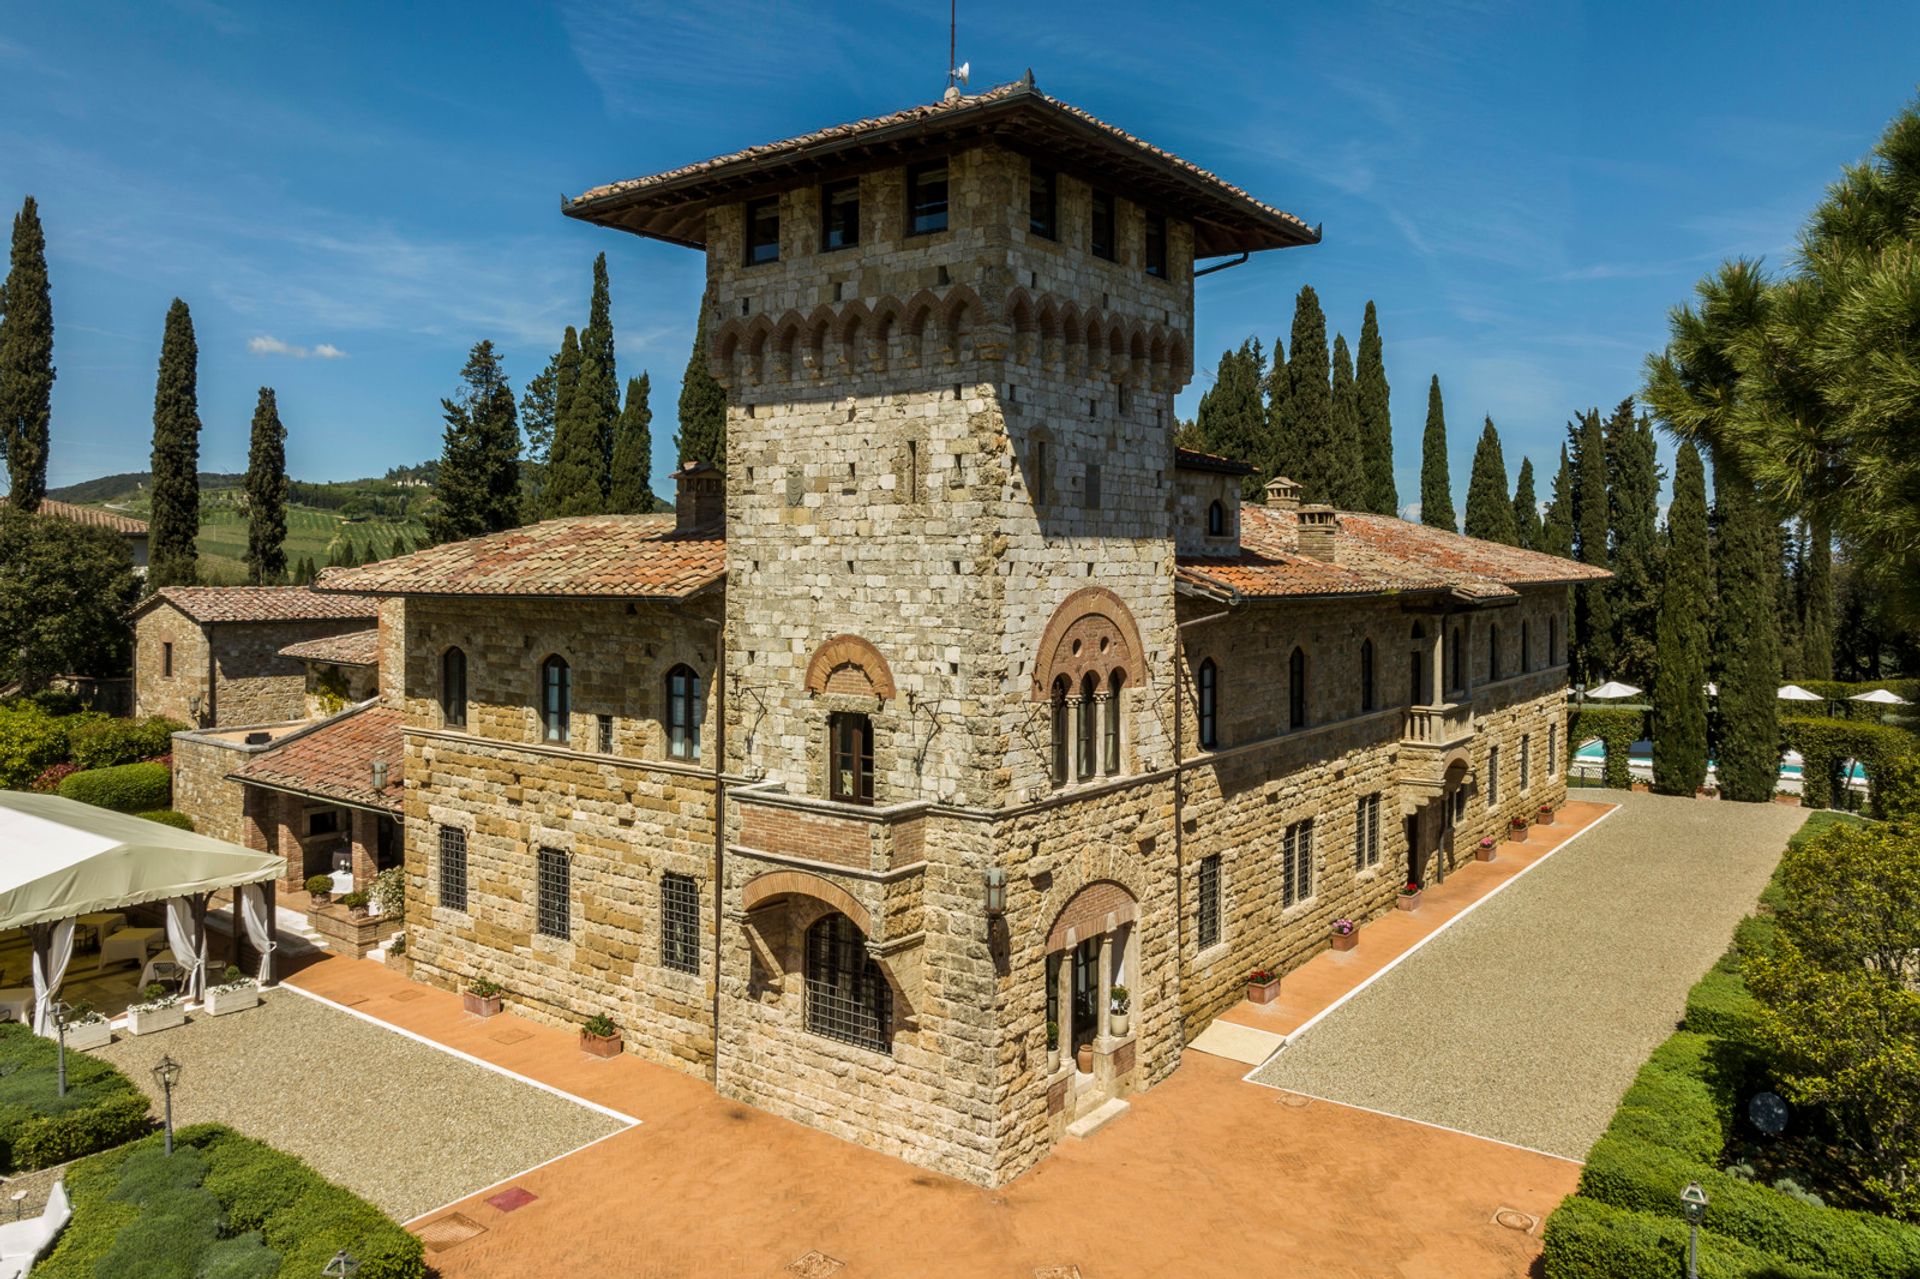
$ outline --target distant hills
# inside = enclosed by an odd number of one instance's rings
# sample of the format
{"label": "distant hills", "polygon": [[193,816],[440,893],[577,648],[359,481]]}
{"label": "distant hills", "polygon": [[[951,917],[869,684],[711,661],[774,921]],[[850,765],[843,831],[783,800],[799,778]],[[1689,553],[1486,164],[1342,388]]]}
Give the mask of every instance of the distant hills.
{"label": "distant hills", "polygon": [[[130,501],[144,496],[151,485],[151,471],[110,475],[59,488],[50,488],[45,495],[53,500],[82,504]],[[244,483],[244,474],[200,472],[198,477],[201,490],[237,487]]]}

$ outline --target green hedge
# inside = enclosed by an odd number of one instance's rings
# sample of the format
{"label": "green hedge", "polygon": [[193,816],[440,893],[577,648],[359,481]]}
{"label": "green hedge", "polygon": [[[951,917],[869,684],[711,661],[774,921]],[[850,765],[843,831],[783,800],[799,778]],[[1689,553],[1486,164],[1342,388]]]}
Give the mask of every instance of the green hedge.
{"label": "green hedge", "polygon": [[104,1060],[79,1052],[67,1053],[68,1093],[63,1099],[56,1094],[57,1045],[19,1023],[0,1024],[0,1172],[47,1167],[141,1137],[153,1128],[147,1099],[125,1075]]}
{"label": "green hedge", "polygon": [[1608,786],[1624,789],[1630,786],[1629,758],[1631,745],[1644,735],[1645,711],[1610,707],[1585,706],[1574,708],[1570,717],[1566,746],[1569,765],[1580,745],[1595,738],[1601,739],[1606,751],[1604,778]]}
{"label": "green hedge", "polygon": [[176,1154],[166,1159],[158,1136],[77,1163],[66,1176],[75,1215],[50,1254],[34,1268],[35,1279],[96,1279],[100,1276],[243,1279],[311,1279],[343,1247],[360,1261],[359,1279],[425,1279],[422,1243],[359,1197],[326,1181],[298,1159],[218,1125],[194,1125],[176,1132]]}
{"label": "green hedge", "polygon": [[1874,790],[1885,818],[1892,821],[1920,823],[1920,749],[1902,755],[1889,762],[1881,776],[1875,778]]}
{"label": "green hedge", "polygon": [[189,727],[176,721],[156,716],[144,720],[108,719],[87,723],[74,728],[69,735],[71,759],[82,769],[94,769],[136,762],[170,754],[172,746],[171,734]]}
{"label": "green hedge", "polygon": [[1786,716],[1779,719],[1783,744],[1803,755],[1802,802],[1810,807],[1825,808],[1833,806],[1833,780],[1845,758],[1859,760],[1869,780],[1876,816],[1882,811],[1882,799],[1873,783],[1887,771],[1896,759],[1915,749],[1916,735],[1898,727],[1860,721],[1811,716]]}
{"label": "green hedge", "polygon": [[71,733],[77,728],[107,718],[92,712],[57,718],[28,701],[15,701],[0,707],[0,789],[24,789],[44,770],[69,758]]}
{"label": "green hedge", "polygon": [[171,808],[171,773],[168,765],[152,762],[128,764],[74,773],[61,782],[58,793],[65,797],[95,806],[127,813],[140,813]]}
{"label": "green hedge", "polygon": [[143,819],[191,832],[195,829],[191,817],[184,813],[173,809],[156,809],[136,814]]}
{"label": "green hedge", "polygon": [[[1554,1279],[1676,1279],[1685,1273],[1688,1230],[1677,1214],[1665,1217],[1616,1209],[1596,1201],[1575,1196],[1569,1199],[1550,1217],[1543,1232],[1545,1274]],[[1700,1238],[1699,1273],[1702,1279],[1849,1279],[1835,1272],[1780,1261],[1703,1228]]]}

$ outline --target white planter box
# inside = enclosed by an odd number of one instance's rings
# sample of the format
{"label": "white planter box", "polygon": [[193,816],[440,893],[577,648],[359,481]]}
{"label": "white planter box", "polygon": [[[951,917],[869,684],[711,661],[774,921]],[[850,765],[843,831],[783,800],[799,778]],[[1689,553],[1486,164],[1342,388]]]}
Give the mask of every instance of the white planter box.
{"label": "white planter box", "polygon": [[129,1032],[135,1036],[152,1033],[184,1024],[186,1016],[184,1005],[177,1003],[167,1007],[155,1009],[132,1009],[129,1013]]}
{"label": "white planter box", "polygon": [[108,1021],[102,1020],[67,1025],[64,1033],[65,1041],[70,1049],[88,1050],[106,1047],[111,1043],[112,1033]]}
{"label": "white planter box", "polygon": [[236,989],[208,989],[204,1004],[207,1012],[214,1017],[253,1008],[259,1004],[260,998],[258,987],[250,984]]}

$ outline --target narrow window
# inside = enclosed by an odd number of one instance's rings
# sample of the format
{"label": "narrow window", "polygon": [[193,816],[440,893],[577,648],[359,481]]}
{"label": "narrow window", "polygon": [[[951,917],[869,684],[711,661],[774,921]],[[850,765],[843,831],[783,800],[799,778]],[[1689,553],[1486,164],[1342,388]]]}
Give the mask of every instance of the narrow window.
{"label": "narrow window", "polygon": [[1520,741],[1518,764],[1519,780],[1519,786],[1522,792],[1528,790],[1531,784],[1530,769],[1530,734],[1523,734]]}
{"label": "narrow window", "polygon": [[1197,920],[1197,945],[1202,952],[1218,944],[1221,936],[1222,901],[1221,886],[1222,855],[1216,854],[1202,858],[1198,869]]}
{"label": "narrow window", "polygon": [[1089,673],[1083,678],[1077,716],[1078,779],[1084,781],[1092,777],[1096,767],[1096,725],[1098,684],[1094,675]]}
{"label": "narrow window", "polygon": [[857,246],[860,241],[859,214],[859,184],[856,180],[822,186],[822,251],[832,251]]}
{"label": "narrow window", "polygon": [[1357,798],[1355,814],[1355,865],[1357,871],[1364,871],[1378,864],[1379,858],[1379,828],[1380,794],[1376,793]]}
{"label": "narrow window", "polygon": [[546,659],[541,668],[541,708],[543,735],[547,742],[565,745],[570,741],[570,668],[565,660],[556,655]]}
{"label": "narrow window", "polygon": [[1166,220],[1163,214],[1149,212],[1145,216],[1144,267],[1146,274],[1164,279],[1167,275],[1166,254]]}
{"label": "narrow window", "polygon": [[1519,672],[1524,674],[1531,670],[1530,623],[1524,620],[1520,623],[1519,640]]}
{"label": "narrow window", "polygon": [[1283,909],[1308,900],[1313,896],[1313,872],[1312,849],[1313,819],[1308,818],[1288,826],[1284,833],[1282,854],[1283,866]]}
{"label": "narrow window", "polygon": [[1499,680],[1500,674],[1499,630],[1497,625],[1490,624],[1488,630],[1487,677],[1489,683]]}
{"label": "narrow window", "polygon": [[1083,492],[1084,507],[1089,510],[1099,510],[1102,503],[1101,480],[1101,467],[1094,462],[1086,465]]}
{"label": "narrow window", "polygon": [[443,654],[441,677],[441,707],[444,727],[464,727],[467,722],[467,663],[463,650],[454,646]]}
{"label": "narrow window", "polygon": [[468,910],[467,836],[463,829],[442,825],[438,830],[439,862],[438,868],[439,906],[461,912]]}
{"label": "narrow window", "polygon": [[1036,439],[1032,442],[1031,453],[1031,496],[1036,506],[1045,501],[1048,495],[1049,467],[1048,441],[1044,439]]}
{"label": "narrow window", "polygon": [[1111,194],[1095,190],[1091,196],[1091,218],[1089,251],[1095,256],[1107,260],[1113,260],[1115,256],[1114,215],[1114,199]]}
{"label": "narrow window", "polygon": [[1217,724],[1217,689],[1218,671],[1213,659],[1209,658],[1202,662],[1197,674],[1197,709],[1199,744],[1206,749],[1216,749],[1218,745]]}
{"label": "narrow window", "polygon": [[537,852],[537,908],[536,931],[542,935],[562,940],[570,939],[570,856],[562,850],[542,847]]}
{"label": "narrow window", "polygon": [[697,760],[701,755],[701,726],[704,716],[702,680],[690,667],[683,664],[669,670],[667,678],[667,730],[669,755],[676,759]]}
{"label": "narrow window", "polygon": [[1122,703],[1125,675],[1117,669],[1110,676],[1105,718],[1105,771],[1109,776],[1118,774],[1120,770]]}
{"label": "narrow window", "polygon": [[1550,777],[1557,775],[1558,764],[1557,723],[1550,723],[1548,731],[1546,774]]}
{"label": "narrow window", "polygon": [[695,880],[690,876],[668,873],[661,878],[662,925],[661,934],[661,963],[668,968],[693,974],[699,971],[698,941],[699,935],[699,895]]}
{"label": "narrow window", "polygon": [[905,485],[906,493],[906,501],[910,504],[918,501],[920,485],[919,462],[917,441],[909,440],[907,444]]}
{"label": "narrow window", "polygon": [[1498,744],[1489,747],[1486,785],[1487,807],[1492,808],[1498,805],[1500,777],[1499,773],[1500,755]]}
{"label": "narrow window", "polygon": [[830,716],[829,730],[831,750],[830,770],[832,799],[842,802],[868,804],[873,803],[872,754],[872,730],[870,718],[861,714],[841,712]]}
{"label": "narrow window", "polygon": [[1035,166],[1030,169],[1030,233],[1052,240],[1057,238],[1057,179],[1054,171]]}
{"label": "narrow window", "polygon": [[597,714],[595,718],[596,736],[596,747],[599,754],[612,754],[614,745],[614,718],[608,714]]}
{"label": "narrow window", "polygon": [[1051,711],[1052,719],[1052,773],[1055,786],[1063,786],[1069,782],[1071,745],[1068,704],[1069,682],[1065,675],[1061,675],[1053,682]]}
{"label": "narrow window", "polygon": [[1464,692],[1466,687],[1465,653],[1462,630],[1456,626],[1452,631],[1449,645],[1452,674],[1452,685],[1455,690]]}
{"label": "narrow window", "polygon": [[948,226],[949,188],[947,163],[943,160],[913,167],[908,170],[908,234],[915,235],[944,231]]}
{"label": "narrow window", "polygon": [[1307,725],[1306,659],[1302,648],[1296,647],[1290,655],[1288,665],[1289,729],[1299,729]]}
{"label": "narrow window", "polygon": [[162,641],[162,676],[167,677],[173,676],[173,644],[169,641]]}
{"label": "narrow window", "polygon": [[1362,642],[1360,653],[1360,681],[1361,711],[1370,712],[1376,709],[1374,658],[1374,649],[1370,638]]}
{"label": "narrow window", "polygon": [[806,952],[807,1027],[810,1032],[881,1053],[890,1053],[891,989],[875,961],[869,957],[862,935],[848,917],[836,912],[822,918],[808,929]]}
{"label": "narrow window", "polygon": [[1208,536],[1219,537],[1226,535],[1226,512],[1224,504],[1216,499],[1208,506],[1206,528]]}
{"label": "narrow window", "polygon": [[1549,620],[1549,666],[1557,666],[1561,663],[1560,644],[1560,625],[1558,616],[1551,616]]}
{"label": "narrow window", "polygon": [[746,210],[745,264],[749,266],[775,262],[779,260],[779,205],[777,197],[748,202]]}

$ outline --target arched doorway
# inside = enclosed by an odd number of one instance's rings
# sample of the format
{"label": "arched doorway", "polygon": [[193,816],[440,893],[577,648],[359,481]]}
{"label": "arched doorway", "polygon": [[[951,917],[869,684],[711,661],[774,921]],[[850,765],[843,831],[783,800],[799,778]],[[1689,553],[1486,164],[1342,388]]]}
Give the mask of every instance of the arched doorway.
{"label": "arched doorway", "polygon": [[1047,1019],[1055,1034],[1063,1066],[1074,1065],[1081,1049],[1108,1053],[1116,1042],[1126,1038],[1132,1029],[1132,1011],[1116,1015],[1114,990],[1132,990],[1132,976],[1138,965],[1136,934],[1138,907],[1133,894],[1115,880],[1098,880],[1083,887],[1070,898],[1058,913],[1046,939]]}

